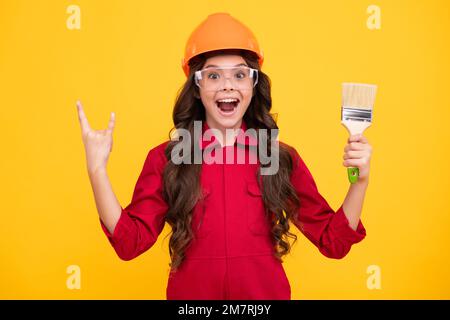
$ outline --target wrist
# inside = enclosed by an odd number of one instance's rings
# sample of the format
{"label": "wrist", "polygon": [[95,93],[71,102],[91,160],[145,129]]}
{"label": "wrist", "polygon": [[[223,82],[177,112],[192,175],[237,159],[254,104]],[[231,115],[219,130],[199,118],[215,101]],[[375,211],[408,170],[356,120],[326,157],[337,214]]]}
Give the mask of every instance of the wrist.
{"label": "wrist", "polygon": [[364,187],[367,187],[369,183],[369,179],[368,177],[364,178],[360,178],[360,176],[358,179],[353,185]]}
{"label": "wrist", "polygon": [[105,175],[107,172],[105,167],[98,167],[100,168],[92,169],[88,169],[88,174],[91,179],[97,176],[101,175]]}

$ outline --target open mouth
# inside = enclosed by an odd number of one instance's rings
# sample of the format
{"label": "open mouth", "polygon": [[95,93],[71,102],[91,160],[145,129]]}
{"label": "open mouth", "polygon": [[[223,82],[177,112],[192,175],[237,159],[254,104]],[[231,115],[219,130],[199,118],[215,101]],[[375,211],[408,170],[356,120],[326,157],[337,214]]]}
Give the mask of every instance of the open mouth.
{"label": "open mouth", "polygon": [[218,108],[220,113],[224,115],[231,115],[235,112],[240,101],[240,100],[235,98],[232,98],[228,99],[222,99],[216,100],[216,105]]}

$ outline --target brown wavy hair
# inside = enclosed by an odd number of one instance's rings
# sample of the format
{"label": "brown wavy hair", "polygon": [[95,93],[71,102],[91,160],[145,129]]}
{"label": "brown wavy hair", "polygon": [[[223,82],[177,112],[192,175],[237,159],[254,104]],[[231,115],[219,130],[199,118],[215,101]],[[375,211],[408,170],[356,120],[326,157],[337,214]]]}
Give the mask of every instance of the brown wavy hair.
{"label": "brown wavy hair", "polygon": [[[172,229],[169,244],[170,263],[171,271],[176,271],[184,259],[186,250],[193,237],[191,226],[193,208],[202,195],[199,177],[201,170],[201,164],[190,163],[174,164],[171,160],[171,150],[181,141],[170,140],[164,152],[168,160],[163,173],[163,195],[168,204],[169,208],[165,219]],[[262,177],[262,194],[267,217],[271,211],[271,220],[272,226],[271,233],[274,246],[274,254],[277,259],[282,262],[282,256],[290,252],[291,245],[288,238],[293,238],[295,243],[298,237],[289,231],[289,220],[296,218],[295,214],[300,202],[295,190],[290,181],[290,175],[294,165],[287,145],[279,143],[279,168],[276,174],[270,175],[261,175],[260,171],[263,163],[257,172],[257,182]],[[173,111],[173,118],[174,126],[169,133],[169,139],[174,130],[181,128],[188,130],[194,138],[194,121],[206,121],[205,109],[200,98],[199,90],[194,81],[194,72],[202,69],[208,57],[220,52],[210,52],[195,57],[189,61],[190,72],[186,81],[177,94]],[[274,116],[270,111],[272,106],[271,91],[271,82],[268,76],[260,70],[256,55],[252,52],[240,49],[240,54],[250,67],[258,70],[259,77],[258,82],[254,89],[252,99],[243,119],[246,123],[248,128],[261,129],[267,129],[266,150],[270,151],[272,142],[276,137],[271,136],[271,129],[278,129]],[[180,156],[188,158],[192,156],[196,139],[191,139],[191,153]]]}

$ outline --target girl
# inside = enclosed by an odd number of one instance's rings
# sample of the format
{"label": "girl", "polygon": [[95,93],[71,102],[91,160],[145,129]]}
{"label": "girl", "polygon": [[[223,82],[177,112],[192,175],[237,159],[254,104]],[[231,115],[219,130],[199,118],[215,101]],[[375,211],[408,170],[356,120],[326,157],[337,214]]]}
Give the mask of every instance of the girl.
{"label": "girl", "polygon": [[[77,106],[86,153],[87,165],[102,229],[119,257],[124,260],[131,260],[148,250],[156,241],[166,222],[172,227],[169,248],[171,269],[166,291],[167,299],[291,299],[291,289],[282,265],[282,257],[290,251],[289,237],[296,241],[296,235],[290,232],[290,221],[327,257],[339,259],[346,255],[353,244],[362,240],[367,235],[360,219],[364,196],[368,183],[371,147],[364,136],[351,136],[344,150],[344,166],[359,167],[359,181],[351,186],[340,209],[334,211],[318,191],[312,176],[296,149],[276,139],[277,124],[270,113],[271,107],[270,79],[261,70],[263,55],[253,34],[246,26],[225,12],[211,15],[195,29],[188,41],[182,67],[188,79],[177,97],[173,112],[174,125],[179,139],[170,139],[151,149],[148,154],[135,187],[131,203],[123,209],[114,194],[106,172],[106,164],[112,148],[112,135],[115,119],[113,112],[107,130],[94,131],[90,128],[80,102]],[[261,157],[263,148],[271,152],[271,164]],[[196,150],[200,150],[201,162],[195,162]],[[272,129],[267,136],[260,133],[265,129]],[[201,135],[195,134],[200,120]],[[263,173],[270,165],[276,169]]]}

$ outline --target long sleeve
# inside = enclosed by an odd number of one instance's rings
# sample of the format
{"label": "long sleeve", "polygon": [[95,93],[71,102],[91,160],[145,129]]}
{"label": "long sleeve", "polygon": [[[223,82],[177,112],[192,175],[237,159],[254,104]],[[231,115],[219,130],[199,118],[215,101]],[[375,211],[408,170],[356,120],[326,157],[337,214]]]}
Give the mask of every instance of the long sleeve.
{"label": "long sleeve", "polygon": [[148,154],[138,179],[134,190],[131,202],[128,206],[122,209],[121,215],[112,235],[100,219],[100,223],[103,231],[119,257],[123,260],[130,260],[138,256],[147,250],[155,243],[165,224],[165,217],[168,207],[162,195],[162,184],[163,186],[162,174],[165,162],[162,145],[150,150]]}
{"label": "long sleeve", "polygon": [[315,182],[308,168],[296,150],[293,148],[292,154],[294,161],[294,168],[291,177],[291,181],[300,199],[300,204],[294,224],[319,250],[325,256],[331,258],[340,259],[347,255],[350,250],[352,245],[361,241],[366,235],[366,231],[360,219],[356,230],[352,229],[341,205],[337,211],[333,210],[319,192]]}

